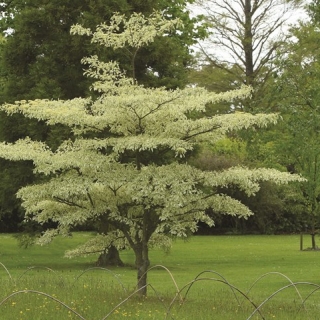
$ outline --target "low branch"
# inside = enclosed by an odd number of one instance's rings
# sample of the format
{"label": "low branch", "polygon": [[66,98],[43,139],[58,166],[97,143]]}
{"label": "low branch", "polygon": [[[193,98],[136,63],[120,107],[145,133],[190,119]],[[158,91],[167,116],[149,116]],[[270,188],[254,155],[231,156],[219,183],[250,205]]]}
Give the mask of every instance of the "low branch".
{"label": "low branch", "polygon": [[54,197],[52,198],[58,202],[65,204],[69,206],[76,207],[83,209],[86,209],[86,207],[79,205],[71,201],[64,199],[61,198],[56,196],[52,196]]}

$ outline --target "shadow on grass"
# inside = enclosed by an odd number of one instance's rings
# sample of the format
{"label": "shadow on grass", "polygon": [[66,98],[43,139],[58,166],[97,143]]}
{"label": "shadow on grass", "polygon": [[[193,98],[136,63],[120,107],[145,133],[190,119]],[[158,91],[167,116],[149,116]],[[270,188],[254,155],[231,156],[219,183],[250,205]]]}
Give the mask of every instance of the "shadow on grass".
{"label": "shadow on grass", "polygon": [[[236,306],[241,307],[244,301],[248,303],[250,307],[251,313],[247,316],[247,320],[252,319],[256,314],[261,319],[266,319],[262,309],[268,303],[276,296],[280,293],[293,287],[299,299],[299,307],[296,313],[297,314],[303,310],[307,312],[305,306],[310,297],[320,289],[320,285],[308,282],[294,282],[285,275],[278,272],[273,272],[265,273],[252,283],[248,291],[241,290],[227,281],[227,279],[217,272],[212,270],[207,270],[200,273],[191,281],[180,288],[170,270],[164,266],[157,265],[150,268],[147,272],[152,272],[153,269],[160,269],[164,270],[171,280],[175,289],[174,297],[166,304],[160,293],[150,283],[146,287],[155,294],[156,299],[160,304],[164,311],[164,319],[176,319],[172,311],[174,306],[178,305],[178,310],[184,307],[189,296],[195,285],[205,282],[221,284],[231,291]],[[103,272],[107,274],[117,281],[127,297],[115,305],[101,320],[109,319],[119,308],[135,297],[141,298],[140,291],[145,288],[134,289],[130,294],[123,283],[116,274],[108,269],[100,267],[93,267],[81,272],[75,279],[71,286],[71,290],[82,276],[89,272]],[[264,278],[274,276],[283,278],[289,283],[281,287],[268,296],[260,303],[256,303],[249,295],[253,288]],[[73,314],[76,318],[86,320],[82,313],[77,311],[71,306],[52,295],[38,290],[33,290],[25,289],[23,290],[17,290],[10,294],[0,301],[0,309],[10,300],[17,295],[26,294],[43,296],[51,300],[64,308],[69,314]],[[24,271],[15,281],[8,270],[0,261],[0,267],[5,271],[14,287],[16,287],[18,282],[30,272],[40,267],[31,267]],[[309,287],[312,289],[304,299],[299,289],[300,286]],[[56,272],[50,268],[42,267],[40,268],[56,275]],[[66,283],[60,275],[59,277],[65,287]],[[240,301],[239,297],[243,298]]]}

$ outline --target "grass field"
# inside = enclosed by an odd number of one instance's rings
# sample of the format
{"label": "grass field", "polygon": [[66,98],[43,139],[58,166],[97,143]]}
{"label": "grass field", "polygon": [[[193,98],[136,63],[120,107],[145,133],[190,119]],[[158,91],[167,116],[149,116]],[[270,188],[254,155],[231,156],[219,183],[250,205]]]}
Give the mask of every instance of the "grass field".
{"label": "grass field", "polygon": [[[85,241],[92,234],[88,233],[76,233],[72,239],[58,238],[49,246],[24,249],[18,247],[16,239],[11,235],[0,235],[0,319],[10,320],[25,319],[150,319],[320,319],[320,252],[299,251],[299,236],[195,236],[186,241],[175,241],[169,255],[157,249],[150,252],[152,268],[148,275],[149,285],[147,299],[141,299],[135,294],[136,272],[133,267],[103,269],[93,268],[96,257],[77,258],[70,260],[62,257],[65,250]],[[125,263],[132,264],[134,256],[132,251],[124,251],[120,254]],[[305,241],[311,241],[306,237]]]}

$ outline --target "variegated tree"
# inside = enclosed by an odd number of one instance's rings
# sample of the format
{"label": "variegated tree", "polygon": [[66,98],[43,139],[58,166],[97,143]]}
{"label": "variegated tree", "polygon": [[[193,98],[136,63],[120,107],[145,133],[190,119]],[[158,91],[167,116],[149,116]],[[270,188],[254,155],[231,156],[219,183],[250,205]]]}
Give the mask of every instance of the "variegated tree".
{"label": "variegated tree", "polygon": [[[95,56],[83,60],[88,67],[87,75],[96,79],[93,89],[99,93],[99,98],[81,98],[65,101],[36,100],[4,105],[0,108],[9,114],[20,112],[25,116],[52,124],[64,124],[72,129],[76,138],[63,142],[57,150],[50,150],[46,144],[26,138],[13,144],[0,144],[0,156],[14,161],[33,160],[35,173],[47,176],[43,183],[22,188],[18,193],[26,210],[26,219],[31,219],[41,224],[51,221],[56,222],[56,228],[48,230],[39,238],[39,243],[45,244],[58,234],[68,234],[72,228],[93,221],[113,226],[113,231],[98,235],[88,243],[68,253],[69,256],[102,250],[110,245],[131,247],[135,254],[138,273],[138,285],[142,294],[146,294],[147,272],[149,264],[148,251],[151,245],[165,244],[173,236],[183,237],[197,230],[197,222],[203,221],[210,225],[215,224],[206,214],[206,209],[211,208],[216,212],[244,217],[251,215],[250,210],[239,202],[223,194],[216,193],[219,186],[235,185],[252,196],[259,188],[259,181],[269,180],[279,183],[300,180],[298,176],[267,169],[252,169],[237,167],[219,172],[204,172],[189,165],[187,159],[197,145],[205,142],[214,143],[230,131],[253,127],[258,128],[276,122],[278,115],[236,113],[206,118],[190,116],[204,112],[207,102],[231,101],[235,98],[250,95],[250,89],[245,87],[237,91],[220,94],[209,93],[203,89],[193,88],[171,91],[164,88],[153,89],[139,86],[134,79],[126,76],[116,62],[102,62]],[[147,18],[137,13],[127,20],[123,16],[115,15],[110,24],[99,26],[95,32],[75,26],[71,32],[90,35],[94,42],[126,50],[134,58],[135,52],[158,36],[163,36],[180,21],[165,21],[157,13]]]}

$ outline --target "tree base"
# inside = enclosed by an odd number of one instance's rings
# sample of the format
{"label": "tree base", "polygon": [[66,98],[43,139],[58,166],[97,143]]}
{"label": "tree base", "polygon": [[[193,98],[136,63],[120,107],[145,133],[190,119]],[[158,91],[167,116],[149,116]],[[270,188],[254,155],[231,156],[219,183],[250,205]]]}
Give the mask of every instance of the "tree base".
{"label": "tree base", "polygon": [[96,263],[97,266],[105,267],[106,266],[117,266],[121,267],[125,265],[124,264],[121,259],[119,253],[119,252],[116,247],[112,246],[111,246],[108,251],[107,253],[102,253],[99,257]]}
{"label": "tree base", "polygon": [[304,249],[301,251],[320,251],[320,248],[319,247],[313,248],[309,247],[309,248]]}

